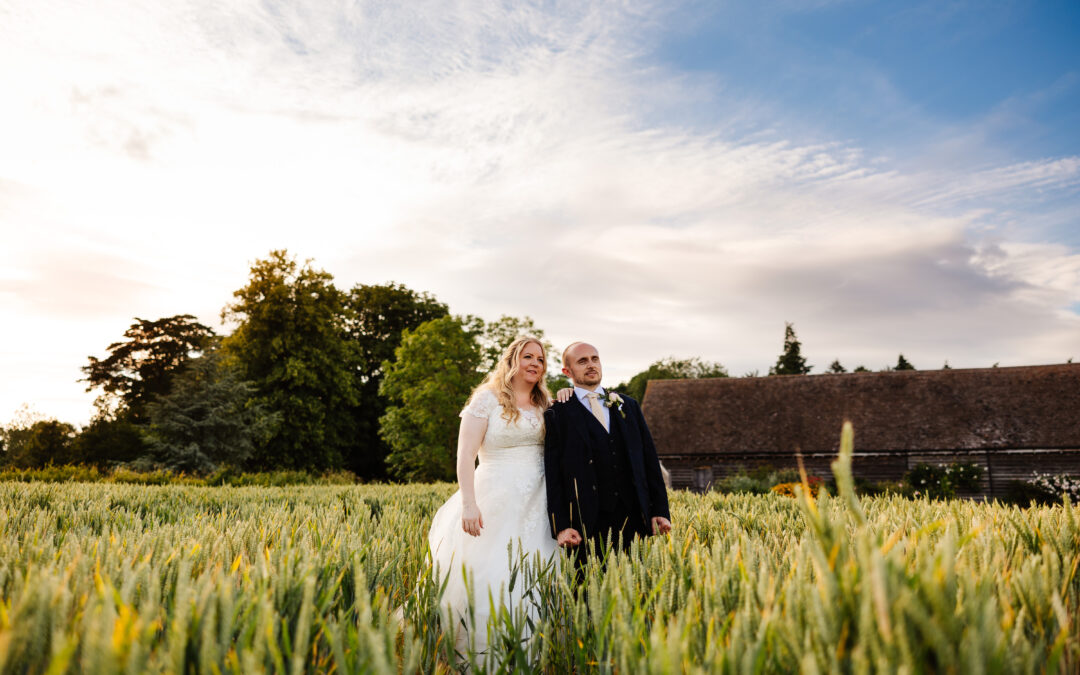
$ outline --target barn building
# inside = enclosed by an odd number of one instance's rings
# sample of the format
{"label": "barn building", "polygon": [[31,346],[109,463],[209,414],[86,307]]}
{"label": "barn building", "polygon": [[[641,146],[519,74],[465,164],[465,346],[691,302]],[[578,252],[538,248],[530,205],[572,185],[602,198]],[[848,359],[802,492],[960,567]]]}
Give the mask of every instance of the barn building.
{"label": "barn building", "polygon": [[1080,474],[1080,363],[1044,366],[686,380],[650,381],[642,405],[662,462],[671,471],[673,487],[702,490],[726,474],[767,464],[777,468],[796,467],[799,453],[809,473],[830,478],[830,464],[837,454],[842,422],[851,419],[855,432],[854,474],[870,481],[897,481],[918,463],[974,462],[984,467],[982,496],[1005,497],[1010,481],[1030,479],[1034,472]]}

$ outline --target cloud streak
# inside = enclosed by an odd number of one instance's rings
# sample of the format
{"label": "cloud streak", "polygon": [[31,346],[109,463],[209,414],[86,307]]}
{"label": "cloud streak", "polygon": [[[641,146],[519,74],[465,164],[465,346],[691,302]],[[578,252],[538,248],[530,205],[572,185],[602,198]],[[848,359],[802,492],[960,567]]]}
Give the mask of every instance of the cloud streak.
{"label": "cloud streak", "polygon": [[[836,356],[849,365],[884,366],[901,350],[920,367],[1063,361],[1080,338],[1080,257],[1065,244],[1042,239],[1022,224],[1028,216],[1069,221],[1080,179],[1080,157],[1062,156],[984,164],[978,171],[876,157],[854,140],[801,139],[722,93],[703,96],[698,80],[649,60],[656,29],[673,18],[667,9],[618,3],[524,4],[446,8],[442,3],[181,3],[136,9],[125,3],[64,6],[43,2],[21,6],[0,31],[0,64],[33,55],[35,71],[1,64],[0,85],[23,94],[0,114],[0,143],[13,150],[0,159],[0,226],[11,245],[1,252],[0,307],[6,316],[94,328],[76,342],[6,349],[2,367],[47,358],[46,347],[68,354],[58,372],[73,380],[88,353],[100,353],[137,315],[151,317],[191,311],[209,323],[244,280],[246,263],[282,246],[329,269],[343,286],[396,280],[435,293],[459,313],[532,315],[558,345],[585,337],[602,347],[610,379],[623,379],[668,354],[721,360],[734,373],[766,369],[779,353],[784,321],[793,321],[819,370]],[[683,124],[689,110],[714,103],[722,113],[709,127]],[[72,394],[56,413],[77,420],[90,397]],[[25,400],[17,387],[4,388],[0,414]]]}

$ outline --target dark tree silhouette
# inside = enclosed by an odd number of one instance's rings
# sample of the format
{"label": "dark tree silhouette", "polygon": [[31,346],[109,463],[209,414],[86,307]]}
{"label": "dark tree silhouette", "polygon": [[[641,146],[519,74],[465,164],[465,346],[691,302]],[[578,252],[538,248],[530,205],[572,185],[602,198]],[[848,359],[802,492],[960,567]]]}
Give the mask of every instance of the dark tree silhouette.
{"label": "dark tree silhouette", "polygon": [[86,375],[82,381],[88,382],[87,392],[99,387],[104,391],[98,399],[99,415],[109,418],[123,418],[138,424],[146,420],[146,407],[155,397],[167,394],[173,377],[182,370],[187,362],[204,348],[215,334],[210,328],[196,321],[194,316],[185,314],[163,318],[153,321],[138,318],[123,335],[126,339],[107,346],[108,356],[103,359],[90,356],[88,365],[81,368]]}
{"label": "dark tree silhouette", "polygon": [[792,323],[785,323],[785,335],[783,352],[779,357],[776,364],[770,370],[769,375],[799,375],[808,374],[813,367],[806,364],[806,359],[800,355],[801,345],[797,338]]}

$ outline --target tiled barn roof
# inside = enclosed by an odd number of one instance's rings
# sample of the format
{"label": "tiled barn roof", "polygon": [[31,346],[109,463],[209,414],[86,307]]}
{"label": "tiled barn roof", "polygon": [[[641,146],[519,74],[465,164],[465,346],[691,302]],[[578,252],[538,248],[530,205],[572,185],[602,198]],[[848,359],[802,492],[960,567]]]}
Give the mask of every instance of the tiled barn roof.
{"label": "tiled barn roof", "polygon": [[842,421],[850,418],[855,428],[855,451],[928,450],[1001,448],[1080,449],[1080,363],[1044,366],[765,377],[650,381],[642,406],[660,455],[671,455],[815,452],[836,452]]}

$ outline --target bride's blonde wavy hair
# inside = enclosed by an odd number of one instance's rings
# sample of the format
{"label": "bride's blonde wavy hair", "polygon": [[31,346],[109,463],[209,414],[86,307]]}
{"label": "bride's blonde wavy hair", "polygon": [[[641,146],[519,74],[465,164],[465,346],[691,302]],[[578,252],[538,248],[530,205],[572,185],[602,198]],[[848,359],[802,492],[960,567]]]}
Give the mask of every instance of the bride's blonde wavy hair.
{"label": "bride's blonde wavy hair", "polygon": [[518,364],[521,353],[528,344],[536,344],[541,350],[543,357],[543,372],[539,380],[534,386],[530,397],[533,405],[543,411],[551,405],[552,398],[545,381],[548,359],[544,346],[536,337],[524,336],[514,340],[501,354],[495,367],[475,389],[472,395],[489,388],[496,396],[499,403],[503,409],[502,417],[513,424],[520,416],[511,380],[518,372]]}

